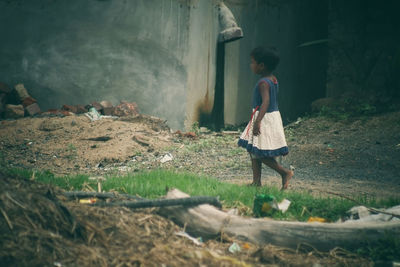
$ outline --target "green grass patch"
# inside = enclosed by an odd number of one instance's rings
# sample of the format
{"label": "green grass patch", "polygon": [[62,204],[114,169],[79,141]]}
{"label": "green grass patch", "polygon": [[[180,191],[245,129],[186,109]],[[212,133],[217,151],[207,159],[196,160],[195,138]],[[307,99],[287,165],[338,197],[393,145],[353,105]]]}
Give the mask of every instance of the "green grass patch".
{"label": "green grass patch", "polygon": [[[126,193],[151,199],[158,198],[165,195],[167,189],[176,188],[192,196],[206,195],[211,196],[218,196],[225,207],[240,207],[247,206],[249,211],[252,209],[254,199],[256,194],[266,194],[273,195],[278,202],[285,198],[291,200],[291,205],[286,213],[276,212],[272,213],[273,218],[281,220],[292,220],[305,221],[310,217],[321,217],[332,222],[345,215],[347,210],[356,205],[353,201],[336,197],[315,197],[305,192],[291,191],[286,191],[282,192],[276,187],[265,187],[258,188],[235,184],[225,183],[213,178],[187,173],[181,173],[163,170],[152,170],[154,171],[143,172],[121,176],[113,176],[109,177],[102,183],[104,191],[117,191],[122,193]],[[57,177],[49,172],[35,172],[17,169],[11,169],[7,172],[18,176],[36,180],[45,183],[53,184],[67,190],[81,190],[89,186],[96,188],[95,182],[89,180],[87,175],[81,175]],[[393,206],[400,204],[400,199],[391,199],[379,200],[368,198],[359,197],[354,200],[366,206],[372,206],[376,208]],[[252,215],[250,211],[246,215]]]}

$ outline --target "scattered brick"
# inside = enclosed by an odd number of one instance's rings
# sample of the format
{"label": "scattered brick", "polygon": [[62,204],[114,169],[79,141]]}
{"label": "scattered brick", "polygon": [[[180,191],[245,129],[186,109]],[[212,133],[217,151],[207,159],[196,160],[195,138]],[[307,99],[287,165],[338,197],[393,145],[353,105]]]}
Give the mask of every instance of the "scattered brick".
{"label": "scattered brick", "polygon": [[80,114],[88,112],[88,111],[85,107],[84,105],[79,105],[79,104],[75,106],[77,109],[77,110],[76,114]]}
{"label": "scattered brick", "polygon": [[67,111],[77,114],[78,110],[77,106],[67,105],[63,105],[61,109],[65,111]]}
{"label": "scattered brick", "polygon": [[13,118],[15,119],[24,117],[24,107],[21,105],[17,105],[7,104],[5,107],[5,117],[8,118]]}
{"label": "scattered brick", "polygon": [[25,106],[25,110],[27,114],[27,115],[32,116],[36,115],[37,114],[41,113],[41,111],[39,105],[36,103],[34,103],[30,105],[26,107]]}
{"label": "scattered brick", "polygon": [[113,107],[103,107],[102,114],[105,115],[110,116],[114,114],[114,112],[115,108]]}
{"label": "scattered brick", "polygon": [[37,103],[37,100],[29,96],[30,97],[25,98],[22,102],[22,104],[25,108],[35,103]]}
{"label": "scattered brick", "polygon": [[26,98],[30,96],[27,91],[23,84],[17,84],[15,87],[15,91],[18,97],[21,102]]}
{"label": "scattered brick", "polygon": [[114,115],[119,116],[135,116],[139,114],[137,104],[133,102],[132,103],[124,101],[121,101],[121,103],[115,107],[113,116]]}
{"label": "scattered brick", "polygon": [[75,114],[69,111],[61,110],[60,109],[59,113],[65,116],[70,116]]}

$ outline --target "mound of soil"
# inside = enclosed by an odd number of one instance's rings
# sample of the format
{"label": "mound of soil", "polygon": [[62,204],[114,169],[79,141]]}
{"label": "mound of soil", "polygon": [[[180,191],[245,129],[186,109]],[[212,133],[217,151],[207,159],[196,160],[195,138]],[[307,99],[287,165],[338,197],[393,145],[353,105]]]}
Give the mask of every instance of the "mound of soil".
{"label": "mound of soil", "polygon": [[[335,250],[328,254],[304,247],[296,251],[270,246],[260,247],[235,240],[228,240],[222,236],[220,240],[209,240],[197,246],[191,240],[178,236],[176,232],[184,230],[172,222],[158,215],[155,209],[132,210],[121,207],[95,207],[67,200],[60,189],[16,177],[8,177],[0,173],[0,256],[0,266],[253,266],[312,266],[316,264],[327,266],[370,266],[370,262],[341,250]],[[227,249],[233,242],[238,243],[242,250],[234,254],[230,253]]]}

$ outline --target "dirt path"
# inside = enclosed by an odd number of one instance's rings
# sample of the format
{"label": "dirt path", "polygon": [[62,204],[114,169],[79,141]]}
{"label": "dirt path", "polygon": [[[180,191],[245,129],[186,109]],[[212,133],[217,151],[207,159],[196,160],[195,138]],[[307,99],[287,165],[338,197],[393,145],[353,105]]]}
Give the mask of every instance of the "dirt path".
{"label": "dirt path", "polygon": [[[0,122],[0,146],[3,163],[7,166],[46,170],[63,175],[77,173],[85,173],[93,175],[123,174],[147,169],[164,168],[185,171],[212,176],[227,182],[240,183],[248,183],[251,179],[250,162],[247,153],[236,145],[239,133],[201,133],[195,138],[171,132],[164,122],[159,119],[147,116],[129,117],[114,119],[110,118],[92,122],[86,117],[82,115],[65,117],[27,118],[17,120]],[[326,195],[328,191],[352,196],[357,195],[380,197],[399,196],[400,188],[400,111],[372,117],[340,121],[318,117],[296,122],[285,128],[290,154],[282,159],[282,163],[287,167],[291,165],[295,168],[295,176],[290,185],[290,190],[304,190],[317,195]],[[280,178],[270,170],[264,167],[262,180],[263,185],[280,187]],[[172,160],[168,161],[168,156],[172,156]]]}

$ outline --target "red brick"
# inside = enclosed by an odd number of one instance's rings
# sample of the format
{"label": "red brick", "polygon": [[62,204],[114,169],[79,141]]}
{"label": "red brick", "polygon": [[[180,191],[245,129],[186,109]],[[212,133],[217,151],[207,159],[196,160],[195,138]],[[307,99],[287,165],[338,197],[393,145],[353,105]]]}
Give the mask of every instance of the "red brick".
{"label": "red brick", "polygon": [[77,110],[76,114],[80,114],[88,112],[88,110],[84,107],[86,106],[80,105],[79,105],[74,106],[78,109]]}
{"label": "red brick", "polygon": [[24,107],[21,105],[15,105],[8,104],[5,108],[5,117],[8,118],[20,118],[24,117]]}
{"label": "red brick", "polygon": [[36,103],[34,103],[26,107],[25,108],[26,113],[30,116],[33,116],[37,114],[41,113],[41,111],[39,105]]}
{"label": "red brick", "polygon": [[120,116],[127,116],[138,115],[139,113],[137,104],[133,102],[130,103],[130,102],[121,101],[121,102],[122,103],[115,107],[113,115]]}
{"label": "red brick", "polygon": [[65,116],[69,116],[74,115],[72,112],[63,110],[60,110],[59,113]]}
{"label": "red brick", "polygon": [[29,96],[30,97],[25,98],[22,102],[22,105],[25,107],[27,107],[35,103],[37,103],[37,100]]}
{"label": "red brick", "polygon": [[17,84],[15,87],[14,92],[15,90],[16,94],[21,102],[26,98],[30,96],[28,93],[27,89],[25,88],[23,84]]}
{"label": "red brick", "polygon": [[114,112],[115,108],[113,107],[103,107],[102,113],[104,114],[102,115],[107,115],[109,116],[114,114]]}
{"label": "red brick", "polygon": [[76,106],[68,105],[63,105],[61,109],[65,111],[67,111],[77,114],[78,108]]}

